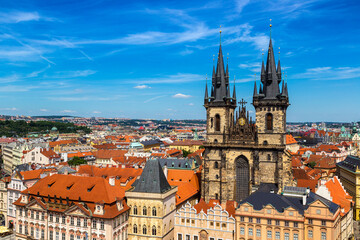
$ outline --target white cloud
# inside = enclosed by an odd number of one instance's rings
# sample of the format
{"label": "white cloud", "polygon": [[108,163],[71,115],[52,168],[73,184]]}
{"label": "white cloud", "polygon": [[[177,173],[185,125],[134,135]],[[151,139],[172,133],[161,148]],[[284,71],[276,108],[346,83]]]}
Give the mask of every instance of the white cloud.
{"label": "white cloud", "polygon": [[192,54],[194,51],[189,49],[186,49],[182,51],[181,50],[180,55],[182,55],[183,56]]}
{"label": "white cloud", "polygon": [[133,88],[140,89],[145,89],[152,88],[150,86],[146,85],[138,85]]}
{"label": "white cloud", "polygon": [[19,81],[19,76],[15,74],[13,74],[13,75],[5,77],[0,77],[0,83],[8,83],[15,82]]}
{"label": "white cloud", "polygon": [[96,114],[100,114],[102,112],[98,111],[94,111],[91,113]]}
{"label": "white cloud", "polygon": [[71,110],[62,110],[61,113],[74,113],[77,111]]}
{"label": "white cloud", "polygon": [[49,100],[60,101],[87,101],[90,99],[87,97],[52,97],[48,99],[51,99]]}
{"label": "white cloud", "polygon": [[178,93],[174,95],[171,97],[176,98],[190,98],[191,96],[192,95],[187,95],[180,93]]}
{"label": "white cloud", "polygon": [[40,109],[41,112],[47,112],[49,110],[45,109]]}
{"label": "white cloud", "polygon": [[18,109],[14,107],[10,108],[0,108],[1,111],[17,111]]}
{"label": "white cloud", "polygon": [[204,81],[205,79],[205,77],[201,75],[197,74],[183,73],[176,73],[178,74],[169,75],[162,77],[144,78],[133,80],[129,80],[132,82],[147,84],[170,83],[183,83],[187,82]]}
{"label": "white cloud", "polygon": [[86,77],[90,75],[92,75],[96,73],[96,71],[88,69],[86,70],[69,71],[65,71],[57,72],[57,74],[52,76],[47,76],[47,78],[73,78],[82,77]]}
{"label": "white cloud", "polygon": [[40,16],[37,12],[27,12],[14,11],[10,12],[1,12],[0,15],[0,22],[3,23],[16,23],[28,21],[39,21],[41,17]]}
{"label": "white cloud", "polygon": [[238,13],[242,12],[243,8],[249,3],[250,3],[250,0],[235,0],[235,4],[236,10]]}
{"label": "white cloud", "polygon": [[194,106],[194,103],[190,103],[187,105],[191,106]]}
{"label": "white cloud", "polygon": [[307,69],[304,73],[297,74],[293,76],[292,77],[292,78],[297,79],[302,79],[304,78],[314,80],[336,80],[351,79],[360,78],[360,67],[338,67],[336,68],[327,66],[325,67],[321,67],[311,68]]}
{"label": "white cloud", "polygon": [[147,103],[155,100],[161,98],[165,97],[168,95],[163,95],[161,96],[157,96],[144,101],[144,103]]}
{"label": "white cloud", "polygon": [[39,86],[19,86],[13,85],[9,85],[7,86],[1,86],[0,88],[0,92],[25,92],[30,91],[30,90],[39,88]]}

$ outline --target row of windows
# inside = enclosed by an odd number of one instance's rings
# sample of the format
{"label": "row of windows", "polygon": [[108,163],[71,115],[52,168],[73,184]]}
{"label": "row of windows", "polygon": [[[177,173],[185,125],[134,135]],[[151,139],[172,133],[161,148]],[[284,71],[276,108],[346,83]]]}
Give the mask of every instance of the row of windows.
{"label": "row of windows", "polygon": [[[151,229],[151,235],[154,235],[154,237],[157,233],[156,227],[154,224]],[[142,233],[143,235],[147,235],[148,233],[147,234],[147,229],[146,225],[143,225],[142,229]],[[134,224],[133,227],[133,233],[136,233],[134,234],[138,233],[138,228],[136,224]]]}
{"label": "row of windows", "polygon": [[[267,219],[267,223],[268,225],[272,225],[275,224],[276,226],[280,226],[281,224],[280,225],[280,220],[277,220]],[[284,226],[288,227],[290,226],[290,222],[288,221],[284,221]],[[255,220],[251,217],[248,217],[248,221],[249,223],[253,223],[254,221]],[[297,228],[298,226],[298,222],[293,222],[292,225],[293,227]],[[259,224],[261,223],[261,218],[256,218],[256,223]],[[245,217],[240,217],[240,221],[243,222],[245,221]]]}
{"label": "row of windows", "polygon": [[[153,207],[151,212],[152,214],[152,216],[157,216],[157,211],[155,207]],[[142,210],[142,215],[146,215],[145,216],[149,214],[146,212],[148,212],[146,207],[144,206]],[[137,206],[134,206],[133,209],[133,213],[134,215],[138,215],[138,211]]]}
{"label": "row of windows", "polygon": [[[34,229],[34,227],[30,227],[30,236],[34,237],[37,239],[45,239],[45,233],[44,229],[41,229],[41,230],[38,228]],[[24,227],[24,233],[23,230],[23,225],[20,224],[18,228],[19,229],[19,233],[22,234],[29,235],[28,228],[28,227],[26,224]],[[50,230],[49,231],[49,240],[54,240],[54,231]],[[60,232],[55,232],[55,239],[58,240],[60,239]],[[66,240],[66,234],[67,233],[63,232],[61,234],[61,240]],[[75,238],[75,236],[76,235],[70,234],[70,240],[74,240]],[[78,240],[82,239],[81,238],[81,236],[79,234],[76,238]],[[88,238],[87,239],[84,235],[83,240],[87,240]],[[96,240],[96,238],[93,238],[93,240]]]}
{"label": "row of windows", "polygon": [[[218,222],[215,223],[212,221],[211,220],[209,224],[212,228],[215,224],[216,227],[220,227],[220,223]],[[222,223],[221,226],[222,228],[226,228],[227,226],[227,224],[226,223]],[[181,224],[182,222],[184,225],[185,221],[185,218],[182,218],[181,220]],[[190,222],[190,219],[186,219],[186,222],[189,226]],[[195,220],[193,218],[191,221],[191,224],[195,224]]]}
{"label": "row of windows", "polygon": [[[248,228],[248,235],[249,237],[254,236],[254,233],[253,228]],[[267,237],[268,239],[272,239],[273,232],[271,230],[267,230]],[[290,233],[286,232],[284,234],[284,240],[290,240]],[[321,232],[321,240],[326,240],[327,238],[326,232]],[[308,238],[312,239],[313,237],[313,232],[312,230],[308,230]],[[261,237],[261,229],[256,229],[256,237]],[[245,235],[245,229],[244,227],[240,227],[240,235]],[[275,239],[280,239],[280,233],[279,231],[275,231]],[[294,233],[293,236],[293,240],[298,240],[299,238],[299,237],[298,233]]]}

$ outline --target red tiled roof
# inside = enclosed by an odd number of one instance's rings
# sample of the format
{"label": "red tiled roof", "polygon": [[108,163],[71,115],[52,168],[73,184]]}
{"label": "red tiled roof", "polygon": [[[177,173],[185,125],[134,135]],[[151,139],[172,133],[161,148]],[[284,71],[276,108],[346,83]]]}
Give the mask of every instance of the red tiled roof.
{"label": "red tiled roof", "polygon": [[61,140],[53,142],[49,142],[49,146],[52,147],[59,146],[57,145],[62,145],[75,144],[79,142],[75,139],[71,139],[69,140]]}
{"label": "red tiled roof", "polygon": [[315,192],[317,183],[318,183],[318,180],[314,179],[297,179],[297,187],[309,187],[312,192]]}
{"label": "red tiled roof", "polygon": [[286,137],[286,145],[295,144],[297,144],[297,142],[291,134],[287,134]]}
{"label": "red tiled roof", "polygon": [[99,159],[107,159],[119,157],[123,157],[127,152],[127,150],[113,149],[99,149],[98,151],[94,152],[94,156]]}
{"label": "red tiled roof", "polygon": [[343,216],[344,215],[351,209],[351,205],[353,204],[352,198],[345,190],[341,184],[337,176],[335,176],[327,182],[326,181],[325,185],[329,191],[332,198],[332,202],[336,203],[337,204],[342,208],[343,208],[345,212],[343,212],[339,213]]}

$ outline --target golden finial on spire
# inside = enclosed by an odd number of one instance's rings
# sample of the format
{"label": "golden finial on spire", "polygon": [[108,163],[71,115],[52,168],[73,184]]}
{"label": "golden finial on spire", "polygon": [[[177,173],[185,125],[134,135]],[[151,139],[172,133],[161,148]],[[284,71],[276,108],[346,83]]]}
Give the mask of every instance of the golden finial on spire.
{"label": "golden finial on spire", "polygon": [[262,61],[264,61],[264,49],[262,49]]}
{"label": "golden finial on spire", "polygon": [[271,34],[272,24],[271,23],[272,19],[270,19],[270,26],[269,24],[270,28],[270,40],[271,38]]}
{"label": "golden finial on spire", "polygon": [[219,29],[220,37],[220,46],[221,44],[221,31],[222,33],[221,28],[221,24],[220,26],[220,31]]}
{"label": "golden finial on spire", "polygon": [[278,52],[279,56],[279,61],[280,59],[280,47],[278,48],[279,50]]}

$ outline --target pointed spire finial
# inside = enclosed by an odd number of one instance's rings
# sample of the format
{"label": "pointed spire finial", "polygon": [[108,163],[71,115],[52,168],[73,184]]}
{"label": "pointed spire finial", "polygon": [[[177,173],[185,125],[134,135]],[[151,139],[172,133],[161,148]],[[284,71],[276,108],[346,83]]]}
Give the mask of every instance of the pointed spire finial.
{"label": "pointed spire finial", "polygon": [[220,46],[221,44],[221,32],[222,34],[221,28],[221,24],[220,26],[220,31],[219,29],[220,37]]}
{"label": "pointed spire finial", "polygon": [[271,34],[272,24],[271,23],[272,19],[270,19],[270,26],[269,24],[270,30],[270,40],[271,38]]}
{"label": "pointed spire finial", "polygon": [[278,48],[279,50],[278,52],[279,58],[280,61],[280,47]]}

